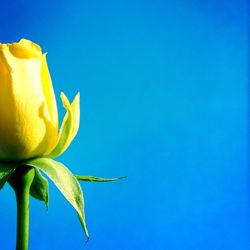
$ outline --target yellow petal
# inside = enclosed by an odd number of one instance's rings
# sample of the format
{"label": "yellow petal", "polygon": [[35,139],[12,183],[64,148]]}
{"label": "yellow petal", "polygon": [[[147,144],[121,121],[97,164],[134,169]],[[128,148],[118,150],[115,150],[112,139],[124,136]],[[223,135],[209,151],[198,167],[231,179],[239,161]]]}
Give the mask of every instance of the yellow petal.
{"label": "yellow petal", "polygon": [[21,160],[30,158],[40,156],[51,150],[55,143],[57,136],[57,127],[52,118],[48,100],[48,93],[51,89],[47,87],[48,83],[43,84],[41,75],[42,67],[44,60],[42,55],[35,46],[27,44],[23,41],[15,44],[1,44],[0,47],[0,132],[0,160]]}
{"label": "yellow petal", "polygon": [[75,97],[74,101],[72,102],[71,107],[73,114],[73,129],[71,135],[71,141],[73,140],[77,133],[79,129],[80,121],[80,94],[79,91]]}
{"label": "yellow petal", "polygon": [[51,121],[56,128],[56,131],[58,128],[58,112],[57,107],[56,100],[52,83],[48,68],[47,62],[46,59],[46,54],[44,54],[43,53],[42,58],[41,77],[43,90],[45,98],[50,116]]}
{"label": "yellow petal", "polygon": [[48,155],[48,157],[54,158],[62,154],[68,147],[78,132],[80,119],[80,94],[78,93],[75,98],[71,105],[70,104],[65,94],[61,92],[61,97],[63,105],[67,112],[66,113],[63,120],[60,130],[57,144],[53,150]]}
{"label": "yellow petal", "polygon": [[24,39],[22,39],[17,43],[8,44],[9,50],[15,57],[22,58],[29,58],[40,57],[42,53],[40,46],[36,44],[31,41]]}

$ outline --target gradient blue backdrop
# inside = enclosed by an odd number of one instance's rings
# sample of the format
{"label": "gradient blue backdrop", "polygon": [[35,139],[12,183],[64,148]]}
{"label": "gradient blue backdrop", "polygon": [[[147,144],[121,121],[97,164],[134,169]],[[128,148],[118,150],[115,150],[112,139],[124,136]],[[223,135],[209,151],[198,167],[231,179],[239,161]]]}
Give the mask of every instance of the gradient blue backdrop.
{"label": "gradient blue backdrop", "polygon": [[[31,227],[30,250],[80,249],[130,250],[248,250],[250,245],[249,210],[249,186],[247,140],[247,69],[248,44],[247,37],[247,1],[242,0],[222,1],[182,1],[118,0],[32,1],[1,1],[0,12],[0,42],[12,42],[24,37],[37,42],[48,52],[48,60],[61,117],[64,113],[59,98],[60,91],[64,91],[72,99],[77,91],[81,91],[81,124],[79,134],[68,150],[60,159],[75,173],[111,177],[127,175],[128,179],[113,183],[83,183],[86,206],[86,217],[91,239],[84,248],[85,239],[74,211],[50,182],[50,207],[47,213],[42,203],[31,199]],[[15,248],[15,196],[7,185],[0,194],[0,250],[11,250]]]}

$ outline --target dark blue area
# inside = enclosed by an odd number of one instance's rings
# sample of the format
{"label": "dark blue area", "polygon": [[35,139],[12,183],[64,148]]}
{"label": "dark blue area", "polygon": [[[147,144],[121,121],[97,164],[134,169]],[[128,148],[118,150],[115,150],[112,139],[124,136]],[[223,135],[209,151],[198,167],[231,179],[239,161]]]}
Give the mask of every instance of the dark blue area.
{"label": "dark blue area", "polygon": [[[75,173],[111,177],[127,175],[127,179],[112,183],[83,183],[86,206],[86,217],[91,238],[85,249],[126,250],[132,249],[159,250],[249,250],[249,186],[247,141],[248,137],[248,85],[248,30],[247,1],[152,1],[146,0],[110,1],[51,1],[16,1],[1,3],[0,14],[0,42],[12,42],[24,37],[39,43],[47,54],[61,118],[64,114],[58,94],[63,90],[72,100],[77,91],[81,91],[81,124],[79,133],[72,145],[60,159]],[[85,241],[76,214],[50,182],[50,209],[46,213],[43,205],[33,199],[31,205],[31,238],[30,249],[42,250],[47,249],[82,249]],[[15,204],[14,193],[6,186],[0,194],[0,249],[15,249]]]}

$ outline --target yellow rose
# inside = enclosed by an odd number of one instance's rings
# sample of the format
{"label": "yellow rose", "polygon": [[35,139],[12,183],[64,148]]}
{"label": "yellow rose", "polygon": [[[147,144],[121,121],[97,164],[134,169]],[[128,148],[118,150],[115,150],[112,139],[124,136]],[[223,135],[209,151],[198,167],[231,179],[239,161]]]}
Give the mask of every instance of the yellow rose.
{"label": "yellow rose", "polygon": [[[56,102],[52,84],[46,61],[46,54],[43,54],[40,47],[36,44],[26,39],[21,39],[18,43],[4,44],[0,44],[0,161],[18,161],[38,157],[46,156],[50,154],[54,157],[62,153],[67,147],[77,132],[79,125],[79,94],[74,101],[71,106],[66,97],[62,95],[63,105],[68,110],[58,135],[58,114]],[[70,118],[75,123],[65,128],[66,124],[66,120]],[[62,134],[66,128],[68,133],[67,138]],[[61,144],[59,148],[58,144]]]}
{"label": "yellow rose", "polygon": [[49,194],[47,179],[41,173],[50,178],[60,191],[65,198],[75,209],[86,236],[89,237],[85,219],[83,193],[78,181],[104,182],[117,180],[123,178],[103,178],[91,176],[85,176],[75,175],[65,166],[61,163],[52,159],[62,154],[67,148],[78,132],[80,119],[80,95],[78,93],[71,104],[62,92],[61,94],[62,103],[66,111],[60,130],[58,132],[58,114],[56,101],[52,84],[46,60],[46,54],[43,54],[40,47],[36,44],[26,39],[21,39],[18,43],[4,44],[0,44],[0,191],[7,181],[15,191],[17,199],[18,222],[17,227],[17,249],[28,249],[29,195],[39,200],[44,201],[47,207]]}

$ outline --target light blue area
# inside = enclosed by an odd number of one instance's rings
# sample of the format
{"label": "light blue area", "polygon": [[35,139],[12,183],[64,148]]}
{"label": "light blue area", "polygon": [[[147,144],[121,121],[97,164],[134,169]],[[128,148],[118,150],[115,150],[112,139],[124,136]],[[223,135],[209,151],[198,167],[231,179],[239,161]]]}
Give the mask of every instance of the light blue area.
{"label": "light blue area", "polygon": [[[69,150],[59,159],[77,174],[111,177],[127,175],[128,179],[111,183],[83,183],[85,197],[87,222],[91,239],[83,249],[85,239],[74,211],[50,182],[50,207],[47,213],[42,203],[31,200],[31,250],[69,249],[120,250],[248,250],[250,245],[249,214],[248,123],[248,38],[247,1],[178,1],[152,1],[146,0],[110,1],[52,1],[16,1],[1,3],[0,16],[0,42],[16,41],[23,37],[30,39],[41,45],[48,54],[48,61],[57,97],[61,118],[64,114],[59,97],[60,91],[64,91],[72,100],[77,91],[81,91],[81,124],[79,133]],[[0,194],[0,250],[15,249],[15,205],[14,194],[8,186]]]}

